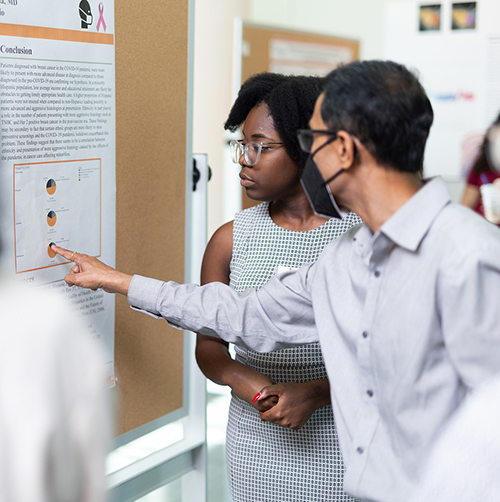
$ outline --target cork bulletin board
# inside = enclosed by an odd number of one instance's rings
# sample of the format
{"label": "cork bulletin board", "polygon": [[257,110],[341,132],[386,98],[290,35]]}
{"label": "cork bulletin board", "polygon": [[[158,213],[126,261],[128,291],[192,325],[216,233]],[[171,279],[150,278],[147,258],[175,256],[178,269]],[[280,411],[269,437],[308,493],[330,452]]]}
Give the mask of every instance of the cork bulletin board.
{"label": "cork bulletin board", "polygon": [[[318,75],[325,75],[340,64],[349,62],[359,59],[359,41],[355,40],[308,32],[304,32],[257,25],[243,22],[242,39],[242,66],[241,83],[252,75],[265,71],[269,71],[287,74]],[[242,199],[242,210],[260,203],[247,197],[243,188]]]}
{"label": "cork bulletin board", "polygon": [[[115,42],[116,74],[116,174],[117,180],[116,269],[164,280],[184,281],[186,155],[186,133],[188,78],[188,2],[181,0],[169,0],[168,5],[161,1],[139,2],[128,0],[116,0],[115,7],[116,38]],[[125,298],[116,296],[115,361],[118,410],[116,435],[122,435],[183,407],[183,333],[170,328],[167,323],[131,310]]]}

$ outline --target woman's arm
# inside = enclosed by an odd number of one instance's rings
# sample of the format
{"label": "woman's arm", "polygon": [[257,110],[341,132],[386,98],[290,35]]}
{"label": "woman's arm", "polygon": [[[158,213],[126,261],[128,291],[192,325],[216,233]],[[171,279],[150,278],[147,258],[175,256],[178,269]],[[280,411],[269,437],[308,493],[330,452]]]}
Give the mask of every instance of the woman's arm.
{"label": "woman's arm", "polygon": [[461,204],[471,209],[475,209],[479,203],[480,195],[479,187],[475,186],[477,185],[466,184],[464,192],[461,200]]}
{"label": "woman's arm", "polygon": [[[274,382],[267,376],[249,368],[242,364],[233,360],[228,350],[228,343],[220,339],[202,335],[197,335],[196,358],[201,370],[207,378],[221,385],[228,385],[242,399],[250,404],[258,391]],[[202,285],[211,282],[220,282],[229,285],[230,263],[232,254],[233,240],[232,235],[234,223],[230,222],[217,229],[207,246],[202,263],[201,280]],[[259,409],[267,409],[264,399],[258,406]]]}
{"label": "woman's arm", "polygon": [[[233,360],[228,351],[228,343],[220,339],[202,335],[197,335],[196,357],[199,367],[207,378],[221,385],[228,385],[242,399],[256,407],[261,413],[261,418],[291,429],[300,429],[315,410],[330,403],[329,383],[327,379],[313,381],[302,383],[289,382],[275,385],[269,377]],[[201,284],[218,281],[229,285],[230,264],[233,244],[232,234],[233,225],[231,221],[216,231],[207,246],[202,265]],[[253,396],[262,391],[261,397],[253,404]]]}

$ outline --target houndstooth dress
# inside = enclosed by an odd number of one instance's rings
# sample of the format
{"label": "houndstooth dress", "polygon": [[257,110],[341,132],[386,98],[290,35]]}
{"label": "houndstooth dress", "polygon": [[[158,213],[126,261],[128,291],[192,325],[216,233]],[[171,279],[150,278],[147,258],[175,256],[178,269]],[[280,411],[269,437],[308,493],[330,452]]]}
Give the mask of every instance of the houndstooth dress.
{"label": "houndstooth dress", "polygon": [[[227,430],[226,452],[229,483],[234,502],[255,502],[350,501],[354,500],[343,492],[343,478],[344,468],[330,404],[317,410],[298,432],[272,423],[262,421],[256,409],[233,394],[230,407]],[[361,221],[355,214],[351,213],[343,220],[330,220],[317,229],[301,232],[284,229],[275,224],[269,214],[269,203],[264,203],[237,213],[233,228],[233,249],[230,267],[230,286],[240,292],[248,288],[260,288],[282,267],[298,268],[305,263],[317,260],[324,247],[330,242]],[[307,381],[327,378],[319,344],[315,343],[262,354],[236,346],[236,360],[271,377],[278,383]]]}

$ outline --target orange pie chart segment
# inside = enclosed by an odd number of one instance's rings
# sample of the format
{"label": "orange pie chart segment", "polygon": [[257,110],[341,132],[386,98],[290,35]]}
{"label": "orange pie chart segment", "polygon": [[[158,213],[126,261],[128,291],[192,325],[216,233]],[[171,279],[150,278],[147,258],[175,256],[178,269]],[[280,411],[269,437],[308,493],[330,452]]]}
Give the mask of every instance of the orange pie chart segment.
{"label": "orange pie chart segment", "polygon": [[52,227],[56,224],[57,218],[56,214],[54,211],[50,211],[47,215],[47,221],[48,225]]}
{"label": "orange pie chart segment", "polygon": [[46,187],[47,192],[49,195],[53,195],[55,192],[57,187],[56,184],[55,180],[51,179],[47,182]]}
{"label": "orange pie chart segment", "polygon": [[50,245],[54,243],[50,243],[47,250],[48,254],[50,258],[55,258],[56,254],[52,249]]}

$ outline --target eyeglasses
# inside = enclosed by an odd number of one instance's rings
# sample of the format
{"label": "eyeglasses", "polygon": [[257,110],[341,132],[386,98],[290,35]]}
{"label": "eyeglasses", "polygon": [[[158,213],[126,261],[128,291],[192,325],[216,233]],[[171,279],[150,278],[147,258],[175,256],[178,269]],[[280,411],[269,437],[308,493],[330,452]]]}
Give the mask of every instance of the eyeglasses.
{"label": "eyeglasses", "polygon": [[252,166],[256,165],[260,158],[263,149],[266,151],[268,146],[283,145],[283,143],[267,143],[251,142],[244,145],[241,140],[239,141],[235,140],[231,140],[230,143],[231,156],[234,163],[239,164],[240,159],[243,154],[245,161],[247,165]]}
{"label": "eyeglasses", "polygon": [[337,136],[338,131],[330,130],[322,130],[302,129],[297,130],[297,136],[300,146],[303,151],[310,154],[315,134],[327,134],[333,137],[325,144],[333,142]]}

